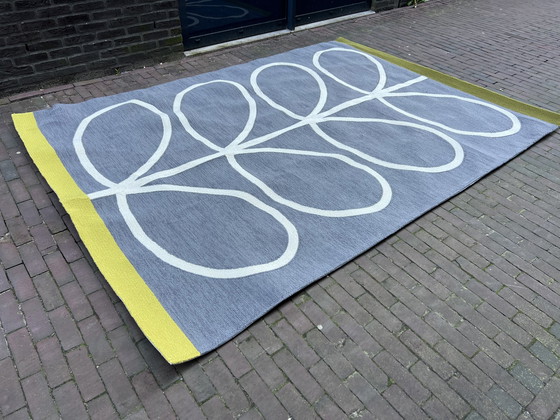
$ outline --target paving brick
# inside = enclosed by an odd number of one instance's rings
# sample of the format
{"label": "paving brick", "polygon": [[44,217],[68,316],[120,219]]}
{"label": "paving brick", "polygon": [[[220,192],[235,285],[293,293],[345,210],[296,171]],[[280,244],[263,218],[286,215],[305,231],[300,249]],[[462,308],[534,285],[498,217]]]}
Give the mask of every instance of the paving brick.
{"label": "paving brick", "polygon": [[272,328],[279,338],[280,338],[303,365],[304,367],[308,367],[317,362],[319,358],[315,352],[295,330],[284,320],[281,320]]}
{"label": "paving brick", "polygon": [[3,218],[8,219],[19,215],[19,210],[11,194],[5,186],[4,187],[0,186],[0,213],[2,214]]}
{"label": "paving brick", "polygon": [[323,311],[328,315],[331,316],[340,311],[340,306],[323,288],[316,286],[307,289],[307,292],[316,304],[320,306]]}
{"label": "paving brick", "polygon": [[289,418],[288,414],[277,399],[253,370],[241,378],[239,382],[250,398],[265,418]]}
{"label": "paving brick", "polygon": [[448,383],[451,387],[463,397],[466,401],[470,403],[483,418],[492,418],[505,420],[507,418],[497,406],[489,397],[474,386],[462,376],[451,378]]}
{"label": "paving brick", "polygon": [[285,375],[276,364],[271,357],[264,353],[251,362],[255,370],[261,378],[272,391],[279,389],[285,384],[287,379]]}
{"label": "paving brick", "polygon": [[329,397],[325,395],[316,403],[315,408],[320,417],[326,419],[333,418],[344,418],[344,413],[340,409]]}
{"label": "paving brick", "polygon": [[40,252],[34,242],[29,242],[18,247],[18,251],[23,261],[30,276],[33,277],[39,274],[46,272],[48,269],[44,261]]}
{"label": "paving brick", "polygon": [[34,202],[37,209],[42,209],[46,207],[51,205],[51,201],[44,188],[38,184],[28,186],[28,190]]}
{"label": "paving brick", "polygon": [[87,296],[88,297],[95,312],[99,317],[101,323],[106,331],[110,331],[122,325],[123,322],[108,296],[104,290],[99,290]]}
{"label": "paving brick", "polygon": [[19,302],[23,302],[33,297],[37,296],[37,292],[33,283],[24,265],[20,264],[7,270],[6,273],[9,280],[14,290],[16,297]]}
{"label": "paving brick", "polygon": [[183,382],[177,382],[164,391],[175,412],[180,419],[185,419],[202,420],[204,416],[198,405],[192,397]]}
{"label": "paving brick", "polygon": [[31,419],[31,418],[27,409],[25,407],[21,409],[5,417],[3,417],[7,420],[27,420]]}
{"label": "paving brick", "polygon": [[87,350],[83,345],[67,353],[67,359],[75,380],[82,396],[83,400],[87,402],[106,391],[96,368],[89,356]]}
{"label": "paving brick", "polygon": [[67,363],[62,353],[60,343],[56,337],[50,337],[38,342],[36,346],[38,353],[50,387],[55,388],[71,378]]}
{"label": "paving brick", "polygon": [[70,349],[82,343],[83,341],[79,331],[75,322],[66,308],[62,306],[49,313],[49,318],[56,333],[60,340],[62,347],[65,351]]}
{"label": "paving brick", "polygon": [[15,245],[19,246],[28,242],[31,241],[31,236],[28,228],[25,222],[22,217],[15,217],[10,219],[6,220],[6,225],[10,234],[12,240]]}
{"label": "paving brick", "polygon": [[226,367],[220,358],[216,358],[204,366],[204,371],[211,381],[232,415],[239,414],[247,410],[250,406],[249,402],[233,376]]}
{"label": "paving brick", "polygon": [[387,388],[389,380],[387,375],[373,362],[371,358],[360,349],[353,343],[346,341],[342,350],[344,355],[348,360],[363,377],[379,391],[381,392]]}
{"label": "paving brick", "polygon": [[530,412],[534,419],[549,419],[555,411],[560,407],[560,401],[558,398],[560,391],[560,379],[553,377],[550,380],[536,398],[531,403],[528,407],[528,411]]}
{"label": "paving brick", "polygon": [[57,245],[56,244],[47,226],[43,224],[38,225],[30,227],[30,233],[39,251],[43,253],[45,251],[50,250]]}
{"label": "paving brick", "polygon": [[52,234],[55,234],[62,231],[66,229],[66,227],[60,215],[57,210],[54,206],[49,206],[44,208],[40,209],[40,214],[42,219],[49,229]]}
{"label": "paving brick", "polygon": [[257,408],[252,408],[240,417],[238,418],[241,420],[260,420],[264,419],[264,418]]}
{"label": "paving brick", "polygon": [[38,291],[44,306],[47,311],[50,311],[61,306],[65,303],[63,298],[57,285],[54,281],[52,277],[48,271],[44,273],[34,277],[33,281],[37,290]]}
{"label": "paving brick", "polygon": [[0,293],[1,293],[11,288],[12,287],[10,283],[8,282],[8,278],[5,271],[4,270],[0,270]]}
{"label": "paving brick", "polygon": [[118,358],[122,365],[125,372],[129,377],[145,369],[146,364],[141,354],[129,335],[129,332],[126,326],[122,326],[106,334],[109,338]]}
{"label": "paving brick", "polygon": [[372,320],[371,314],[361,307],[352,296],[345,291],[342,287],[336,284],[327,289],[327,292],[336,300],[345,311],[361,325],[365,325]]}
{"label": "paving brick", "polygon": [[387,329],[393,333],[401,330],[402,326],[402,322],[394,315],[383,306],[375,297],[368,294],[364,294],[358,298],[358,301],[362,307],[368,311],[377,320]]}
{"label": "paving brick", "polygon": [[330,397],[347,416],[363,408],[362,403],[350,392],[345,384],[339,382],[337,377],[323,361],[320,361],[311,368],[310,372],[317,381]]}
{"label": "paving brick", "polygon": [[463,322],[458,329],[462,334],[479,348],[484,350],[485,353],[489,355],[501,365],[505,368],[508,368],[514,361],[513,357],[510,355],[468,322]]}
{"label": "paving brick", "polygon": [[[6,340],[5,340],[3,336],[1,340],[0,338],[0,360],[2,360],[10,356],[10,354]],[[0,326],[0,332],[1,330],[3,335],[3,332]]]}
{"label": "paving brick", "polygon": [[542,389],[544,385],[540,378],[533,374],[530,369],[529,369],[522,364],[518,362],[509,372],[520,382],[535,395]]}
{"label": "paving brick", "polygon": [[537,341],[528,349],[539,359],[547,366],[551,368],[552,370],[557,371],[560,367],[560,359],[552,352],[541,343]]}
{"label": "paving brick", "polygon": [[128,420],[150,420],[147,413],[146,412],[143,408],[141,408],[124,417]]}
{"label": "paving brick", "polygon": [[272,354],[279,350],[283,345],[281,341],[276,336],[267,324],[262,321],[258,321],[249,328],[249,331],[253,337],[257,340],[260,345],[268,354]]}
{"label": "paving brick", "polygon": [[62,255],[58,250],[54,252],[44,256],[44,260],[52,276],[58,285],[61,286],[67,283],[76,280],[69,266]]}
{"label": "paving brick", "polygon": [[356,320],[346,313],[342,312],[334,316],[332,319],[351,339],[372,357],[381,351],[382,347],[377,342]]}
{"label": "paving brick", "polygon": [[288,300],[281,305],[279,309],[284,316],[286,320],[290,323],[299,334],[304,334],[308,331],[312,329],[314,326],[304,314],[292,301],[293,300]]}
{"label": "paving brick", "polygon": [[374,320],[365,329],[374,337],[375,337],[379,344],[386,350],[404,366],[407,367],[411,366],[418,359],[410,351],[407,347],[402,344],[399,340],[388,331],[380,324]]}
{"label": "paving brick", "polygon": [[204,403],[201,407],[204,414],[209,418],[226,418],[230,416],[226,407],[224,403],[218,396],[214,396],[209,400]]}
{"label": "paving brick", "polygon": [[522,410],[522,406],[516,401],[506,392],[502,388],[495,386],[489,390],[487,394],[498,407],[510,418],[516,418],[520,414]]}
{"label": "paving brick", "polygon": [[16,365],[20,378],[24,378],[33,374],[41,370],[41,364],[37,353],[28,332],[24,327],[7,335],[7,340],[11,353]]}
{"label": "paving brick", "polygon": [[391,385],[383,394],[384,398],[405,418],[424,419],[428,419],[428,417],[422,409],[417,405],[396,385]]}
{"label": "paving brick", "polygon": [[330,318],[317,304],[310,300],[301,305],[302,310],[315,325],[316,325],[329,341],[334,342],[338,342],[345,339],[347,336]]}
{"label": "paving brick", "polygon": [[430,418],[453,418],[454,416],[444,404],[435,397],[431,397],[422,407],[425,412],[427,413]]}
{"label": "paving brick", "polygon": [[18,307],[18,304],[11,290],[0,293],[0,320],[5,333],[8,333],[15,330],[20,328],[25,325],[24,319],[22,313]]}
{"label": "paving brick", "polygon": [[120,364],[116,359],[112,359],[99,367],[98,370],[108,393],[119,414],[122,416],[133,412],[140,402]]}
{"label": "paving brick", "polygon": [[316,381],[302,364],[288,351],[284,349],[280,351],[273,356],[273,359],[278,366],[286,375],[298,390],[306,399],[309,403],[313,404],[325,393]]}
{"label": "paving brick", "polygon": [[162,388],[165,388],[179,379],[179,375],[175,367],[166,362],[160,354],[147,339],[145,339],[138,343],[138,348],[150,370],[153,375]]}
{"label": "paving brick", "polygon": [[529,368],[535,375],[541,379],[547,379],[552,375],[552,371],[524,348],[515,341],[505,334],[502,333],[495,337],[495,342],[502,347],[507,350],[509,354]]}
{"label": "paving brick", "polygon": [[[396,315],[399,319],[425,341],[432,346],[441,339],[438,327],[446,322],[432,312],[425,318],[428,323],[427,323],[415,314],[408,308],[400,302],[398,302],[391,308],[391,312]],[[428,324],[431,320],[433,325],[434,320],[438,320],[436,329],[433,328]]]}
{"label": "paving brick", "polygon": [[[473,362],[479,367],[499,385],[521,404],[525,406],[533,399],[533,395],[516,379],[506,370],[505,370],[486,355],[480,351],[473,359]],[[535,377],[538,382],[541,382]]]}
{"label": "paving brick", "polygon": [[33,201],[29,200],[19,203],[18,204],[18,208],[23,218],[28,226],[33,226],[42,223],[42,220]]}
{"label": "paving brick", "polygon": [[493,385],[493,381],[481,370],[468,359],[463,356],[459,351],[446,342],[440,342],[435,348],[440,354],[462,374],[485,393]]}
{"label": "paving brick", "polygon": [[117,418],[118,415],[115,410],[110,399],[107,394],[103,394],[103,395],[87,403],[87,411],[90,416],[92,420],[103,420],[111,418]]}
{"label": "paving brick", "polygon": [[293,385],[288,383],[277,392],[276,395],[279,400],[286,409],[292,418],[314,418],[315,414],[313,409],[297,391]]}
{"label": "paving brick", "polygon": [[81,250],[72,236],[68,231],[64,231],[57,233],[53,236],[56,243],[65,259],[69,263],[71,263],[78,260],[83,257],[82,251]]}
{"label": "paving brick", "polygon": [[8,182],[7,183],[13,199],[15,203],[19,203],[30,199],[31,198],[27,189],[21,180],[18,175],[17,179],[14,179]]}
{"label": "paving brick", "polygon": [[27,327],[31,334],[34,341],[38,341],[50,336],[54,331],[51,323],[47,315],[41,302],[38,298],[33,298],[21,304],[21,307],[25,316]]}
{"label": "paving brick", "polygon": [[172,418],[174,415],[173,409],[164,394],[160,389],[153,376],[148,371],[143,371],[137,375],[132,379],[132,383],[150,419],[151,418]]}
{"label": "paving brick", "polygon": [[534,337],[544,345],[557,352],[560,352],[560,342],[551,334],[536,323],[526,315],[520,313],[514,317],[514,322],[526,330],[531,332],[532,336]]}
{"label": "paving brick", "polygon": [[429,398],[430,393],[417,379],[413,377],[407,369],[406,369],[386,351],[382,352],[373,359],[378,366],[386,373],[390,380],[396,383],[402,389],[418,404],[420,404]]}
{"label": "paving brick", "polygon": [[85,319],[93,314],[93,310],[88,300],[82,290],[77,281],[71,281],[59,288],[62,295],[74,318],[78,321]]}
{"label": "paving brick", "polygon": [[[440,403],[441,403],[457,417],[462,419],[470,410],[469,405],[436,374],[425,364],[419,360],[411,369],[411,372],[432,394],[436,396]],[[434,409],[438,407],[438,403],[434,402]]]}
{"label": "paving brick", "polygon": [[369,410],[373,417],[379,419],[384,419],[393,418],[397,419],[401,417],[387,401],[370,385],[368,381],[358,373],[355,373],[348,378],[347,383],[349,388],[361,401]]}
{"label": "paving brick", "polygon": [[60,412],[61,418],[86,419],[89,417],[87,414],[76,385],[72,382],[68,382],[53,390],[53,394],[58,408]]}
{"label": "paving brick", "polygon": [[106,336],[105,332],[102,328],[99,322],[94,315],[79,322],[78,325],[80,331],[95,364],[99,365],[114,357],[114,352]]}
{"label": "paving brick", "polygon": [[[387,277],[381,278],[377,281],[367,272],[363,270],[358,270],[352,273],[352,277],[361,285],[381,303],[388,308],[392,306],[397,301],[395,297],[386,290],[378,281],[382,281],[388,277],[388,273],[384,272]],[[316,302],[317,301],[316,297],[312,296]]]}
{"label": "paving brick", "polygon": [[7,415],[26,405],[19,378],[12,360],[10,358],[6,358],[0,361],[0,388],[2,391],[0,394],[0,409],[2,414]]}
{"label": "paving brick", "polygon": [[41,373],[36,373],[36,374],[27,378],[23,379],[21,383],[24,391],[29,410],[30,410],[32,418],[39,418],[52,419],[59,418],[59,415],[45,379]]}
{"label": "paving brick", "polygon": [[199,404],[209,399],[218,393],[210,380],[201,367],[197,363],[192,365],[187,365],[181,368],[181,373],[186,384],[192,393],[193,396]]}
{"label": "paving brick", "polygon": [[349,361],[343,355],[340,350],[340,343],[332,343],[328,341],[321,331],[317,330],[313,330],[308,333],[306,337],[307,341],[322,359],[333,371],[340,379],[345,379],[355,371],[355,369]]}
{"label": "paving brick", "polygon": [[21,257],[16,247],[12,242],[2,241],[0,244],[0,260],[4,268],[4,269],[8,269],[21,263],[22,261]]}

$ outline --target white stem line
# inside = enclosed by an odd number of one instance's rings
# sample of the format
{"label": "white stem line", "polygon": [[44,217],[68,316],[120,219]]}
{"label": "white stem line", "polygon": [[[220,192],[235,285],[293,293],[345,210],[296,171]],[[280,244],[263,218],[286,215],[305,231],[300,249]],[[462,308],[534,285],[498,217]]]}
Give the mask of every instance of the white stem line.
{"label": "white stem line", "polygon": [[[256,138],[250,141],[239,144],[236,140],[228,147],[213,154],[184,164],[172,169],[157,172],[148,176],[137,178],[138,173],[133,174],[126,181],[119,184],[111,185],[107,189],[95,192],[88,195],[90,199],[94,199],[109,196],[142,186],[154,181],[174,176],[198,166],[223,156],[230,156],[266,142],[283,134],[301,127],[308,125],[314,125],[329,116],[340,111],[370,100],[378,99],[389,93],[396,91],[400,89],[426,80],[426,77],[421,76],[373,93],[369,93],[363,96],[346,102],[321,113],[295,123],[290,126]],[[149,168],[155,163],[151,158]],[[162,154],[158,153],[158,160]],[[247,132],[247,127],[243,130]]]}
{"label": "white stem line", "polygon": [[305,118],[290,126],[266,135],[258,137],[250,141],[239,144],[239,149],[247,149],[251,147],[259,145],[280,135],[293,130],[304,126],[321,122],[323,118],[327,117],[335,113],[367,101],[381,98],[386,94],[400,89],[404,87],[410,86],[423,81],[428,78],[421,76],[416,78],[387,88],[373,93],[369,93],[361,97],[350,100],[321,113]]}

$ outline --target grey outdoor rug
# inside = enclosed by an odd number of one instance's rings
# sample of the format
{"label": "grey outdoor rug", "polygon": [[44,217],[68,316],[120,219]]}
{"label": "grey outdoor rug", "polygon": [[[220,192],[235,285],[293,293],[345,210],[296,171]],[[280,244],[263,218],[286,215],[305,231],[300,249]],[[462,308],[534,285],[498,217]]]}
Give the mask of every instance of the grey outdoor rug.
{"label": "grey outdoor rug", "polygon": [[154,87],[27,114],[14,114],[15,125],[37,165],[64,205],[95,262],[151,342],[171,364],[192,359],[224,343],[292,294],[326,275],[498,167],[556,128],[553,124],[505,109],[390,63],[344,43],[328,42]]}

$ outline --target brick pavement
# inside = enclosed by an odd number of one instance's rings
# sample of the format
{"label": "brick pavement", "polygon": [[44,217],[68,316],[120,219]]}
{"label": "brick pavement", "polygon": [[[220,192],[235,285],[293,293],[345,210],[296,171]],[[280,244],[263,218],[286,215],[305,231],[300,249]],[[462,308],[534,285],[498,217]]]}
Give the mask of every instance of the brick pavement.
{"label": "brick pavement", "polygon": [[223,347],[193,362],[173,367],[166,364],[144,337],[91,261],[63,209],[28,157],[10,122],[10,113],[35,110],[59,103],[69,103],[157,84],[342,36],[454,75],[521,100],[557,111],[560,107],[560,3],[556,0],[433,0],[419,7],[396,10],[223,50],[105,78],[0,99],[0,261],[0,319],[3,338],[0,342],[0,413],[5,419],[34,418],[199,418],[288,419],[388,418],[545,419],[560,415],[560,135],[558,131],[472,187],[427,214],[360,257],[290,299]]}

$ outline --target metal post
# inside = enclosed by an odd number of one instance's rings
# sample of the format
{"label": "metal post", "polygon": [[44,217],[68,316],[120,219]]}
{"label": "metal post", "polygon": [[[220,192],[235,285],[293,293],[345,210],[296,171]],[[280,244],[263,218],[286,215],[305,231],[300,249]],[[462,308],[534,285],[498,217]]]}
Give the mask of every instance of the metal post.
{"label": "metal post", "polygon": [[295,22],[296,4],[296,0],[287,0],[287,29],[291,31],[295,30]]}

